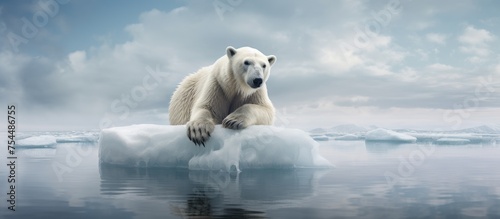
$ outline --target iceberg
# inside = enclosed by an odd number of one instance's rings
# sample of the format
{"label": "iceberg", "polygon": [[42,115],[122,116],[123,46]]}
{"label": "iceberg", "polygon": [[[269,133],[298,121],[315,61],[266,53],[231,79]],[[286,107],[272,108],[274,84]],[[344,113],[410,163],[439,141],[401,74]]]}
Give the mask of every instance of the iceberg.
{"label": "iceberg", "polygon": [[366,133],[365,141],[385,141],[389,142],[406,143],[411,143],[416,142],[417,138],[406,134],[400,133],[394,131],[381,128],[380,128],[373,130]]}
{"label": "iceberg", "polygon": [[39,136],[35,136],[29,137],[16,141],[16,146],[27,148],[34,147],[32,148],[41,147],[52,147],[56,145],[57,144],[56,137],[55,137],[51,135],[41,135]]}
{"label": "iceberg", "polygon": [[417,142],[423,142],[439,144],[495,144],[495,138],[497,138],[498,134],[485,134],[463,133],[437,132],[435,133],[429,132],[423,133],[408,133],[408,134],[417,138]]}
{"label": "iceberg", "polygon": [[483,126],[478,126],[470,128],[452,131],[450,132],[459,133],[467,133],[486,134],[500,134],[500,125],[481,125]]}
{"label": "iceberg", "polygon": [[327,136],[323,135],[316,135],[318,136],[314,135],[316,136],[310,136],[316,141],[328,141],[331,139]]}
{"label": "iceberg", "polygon": [[459,138],[441,138],[437,140],[436,139],[436,144],[449,145],[458,145],[469,144],[471,141],[469,139]]}
{"label": "iceberg", "polygon": [[77,135],[75,136],[69,135],[65,136],[58,136],[56,139],[57,143],[90,143],[97,142],[98,138],[97,136],[89,135]]}
{"label": "iceberg", "polygon": [[341,141],[353,141],[360,140],[364,139],[360,136],[353,134],[345,134],[347,135],[338,136],[340,137],[335,137],[334,140]]}
{"label": "iceberg", "polygon": [[102,130],[99,140],[99,159],[101,164],[109,164],[122,166],[143,167],[176,167],[187,168],[191,170],[208,170],[237,171],[246,169],[285,168],[326,168],[334,166],[319,154],[319,144],[310,137],[306,132],[296,129],[291,129],[268,126],[252,126],[242,130],[230,130],[217,125],[208,142],[205,143],[206,147],[196,146],[186,137],[186,127],[182,125],[177,126],[141,124],[137,125],[110,128]]}

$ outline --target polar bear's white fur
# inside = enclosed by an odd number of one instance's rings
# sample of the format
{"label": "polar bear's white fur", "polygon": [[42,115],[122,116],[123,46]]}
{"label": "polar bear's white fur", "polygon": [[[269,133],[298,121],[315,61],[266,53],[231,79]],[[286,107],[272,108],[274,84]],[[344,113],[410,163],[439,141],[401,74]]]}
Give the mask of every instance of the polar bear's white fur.
{"label": "polar bear's white fur", "polygon": [[274,108],[268,96],[266,82],[270,74],[270,69],[277,59],[274,55],[266,56],[256,49],[248,47],[237,48],[227,47],[226,54],[210,66],[204,67],[184,79],[179,85],[171,98],[169,110],[170,125],[181,125],[186,124],[188,138],[199,146],[209,139],[215,124],[222,124],[224,128],[237,129],[242,129],[252,125],[271,125],[274,120]]}

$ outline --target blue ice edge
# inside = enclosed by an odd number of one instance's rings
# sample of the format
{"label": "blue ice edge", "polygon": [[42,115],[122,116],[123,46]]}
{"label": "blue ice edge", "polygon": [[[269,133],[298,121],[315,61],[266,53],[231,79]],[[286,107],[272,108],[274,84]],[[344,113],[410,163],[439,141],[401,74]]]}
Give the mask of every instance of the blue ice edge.
{"label": "blue ice edge", "polygon": [[329,161],[320,155],[317,142],[312,139],[309,134],[301,130],[269,126],[252,126],[242,130],[230,130],[217,125],[208,142],[205,143],[206,147],[194,145],[187,137],[185,125],[174,126],[164,125],[141,124],[137,125],[110,128],[102,130],[99,140],[99,159],[101,164],[108,164],[135,167],[176,167],[187,168],[191,170],[207,170],[240,171],[246,169],[308,168],[329,168],[334,167]]}

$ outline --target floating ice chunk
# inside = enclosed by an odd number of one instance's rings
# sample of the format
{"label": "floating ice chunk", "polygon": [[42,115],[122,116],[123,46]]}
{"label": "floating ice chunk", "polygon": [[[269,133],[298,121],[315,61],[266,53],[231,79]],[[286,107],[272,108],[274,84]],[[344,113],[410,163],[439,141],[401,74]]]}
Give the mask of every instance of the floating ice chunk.
{"label": "floating ice chunk", "polygon": [[428,132],[426,133],[407,133],[410,135],[416,137],[418,142],[430,142],[438,144],[453,144],[457,143],[462,144],[486,144],[493,143],[496,136],[496,134],[484,134],[462,133],[442,133],[444,132],[436,133]]}
{"label": "floating ice chunk", "polygon": [[446,145],[450,144],[451,145],[463,144],[467,144],[471,142],[469,139],[453,138],[441,138],[437,140],[436,139],[436,144],[441,144]]}
{"label": "floating ice chunk", "polygon": [[347,134],[342,136],[336,137],[335,136],[334,140],[347,141],[353,141],[360,140],[363,138],[359,136],[354,134]]}
{"label": "floating ice chunk", "polygon": [[322,135],[318,135],[316,136],[310,136],[316,141],[328,141],[330,140],[328,136]]}
{"label": "floating ice chunk", "polygon": [[29,137],[16,141],[16,146],[25,147],[51,147],[56,145],[57,144],[56,139],[57,138],[51,135],[41,135],[39,136],[35,136]]}
{"label": "floating ice chunk", "polygon": [[196,146],[186,137],[186,126],[172,126],[143,124],[130,126],[110,128],[102,131],[99,141],[99,158],[101,163],[127,166],[144,167],[180,167],[203,170],[222,170],[226,171],[259,168],[286,168],[309,167],[330,167],[333,165],[319,154],[318,145],[307,133],[296,129],[290,129],[267,126],[253,126],[237,131],[223,128],[217,125],[209,141],[205,143],[206,147]]}
{"label": "floating ice chunk", "polygon": [[416,138],[412,136],[406,134],[400,133],[394,131],[381,128],[380,128],[373,130],[366,133],[366,138],[365,136],[366,141],[381,141],[400,142],[416,142]]}
{"label": "floating ice chunk", "polygon": [[86,143],[97,142],[98,138],[97,136],[89,135],[77,135],[75,136],[69,135],[65,136],[58,136],[56,139],[57,143]]}

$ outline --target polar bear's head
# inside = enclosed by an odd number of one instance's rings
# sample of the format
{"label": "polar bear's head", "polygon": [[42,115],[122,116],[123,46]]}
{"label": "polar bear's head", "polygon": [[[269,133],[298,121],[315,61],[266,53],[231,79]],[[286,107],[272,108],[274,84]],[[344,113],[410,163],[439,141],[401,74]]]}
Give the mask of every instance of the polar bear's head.
{"label": "polar bear's head", "polygon": [[251,92],[264,86],[266,81],[269,77],[271,67],[275,62],[277,58],[273,55],[266,56],[256,49],[249,47],[243,47],[236,49],[234,47],[229,46],[226,50],[229,63],[235,78],[242,87],[242,90]]}

